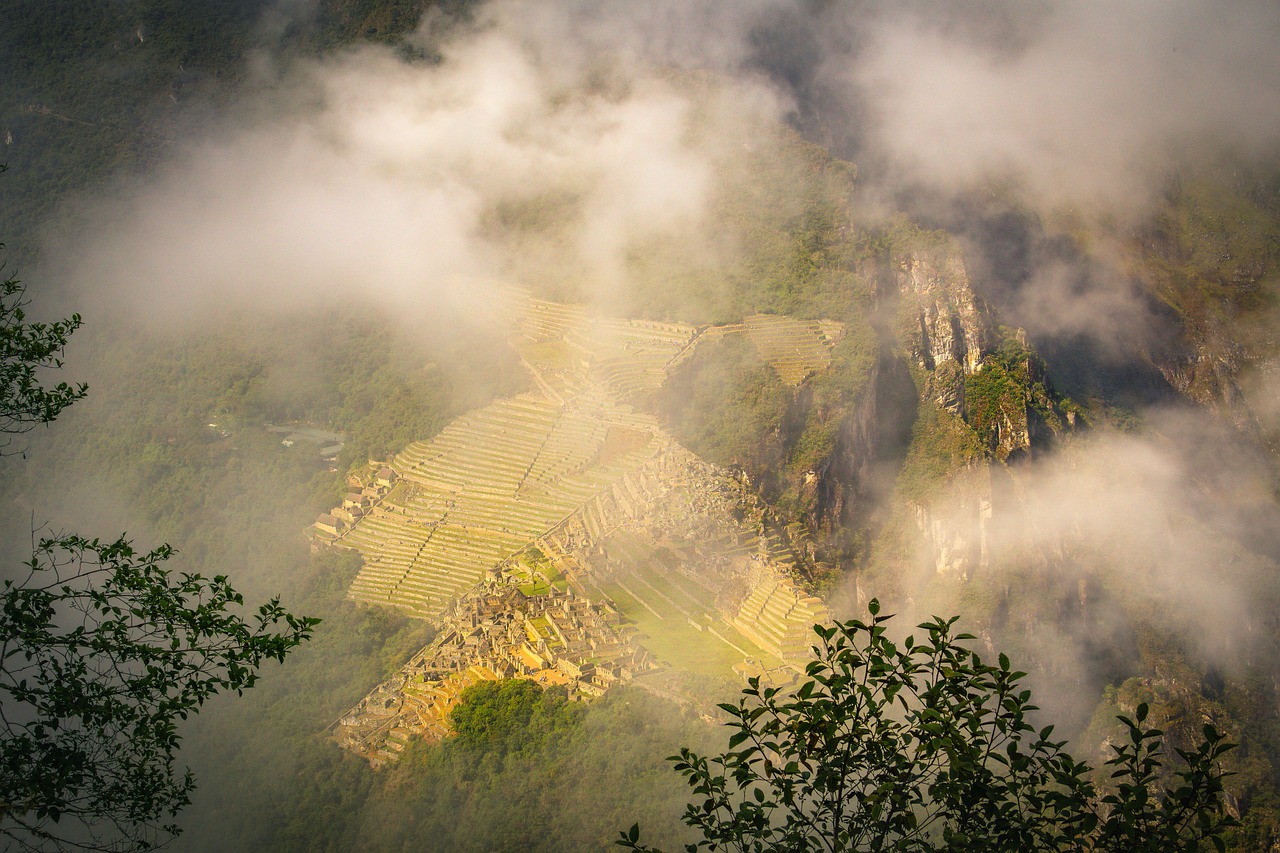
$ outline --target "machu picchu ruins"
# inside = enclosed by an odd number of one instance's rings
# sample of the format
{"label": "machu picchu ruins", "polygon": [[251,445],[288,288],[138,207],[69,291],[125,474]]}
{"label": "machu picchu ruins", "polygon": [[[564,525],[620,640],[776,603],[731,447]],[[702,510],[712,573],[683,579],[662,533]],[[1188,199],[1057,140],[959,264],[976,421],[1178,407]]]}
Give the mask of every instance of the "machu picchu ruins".
{"label": "machu picchu ruins", "polygon": [[379,686],[333,726],[341,745],[361,755],[376,766],[396,759],[410,733],[436,740],[449,734],[449,714],[464,688],[484,680],[524,677],[545,686],[558,685],[583,698],[598,696],[609,687],[655,666],[650,654],[635,641],[635,631],[624,626],[617,610],[609,603],[595,603],[567,589],[562,591],[553,587],[538,595],[524,595],[513,576],[498,580],[491,577],[481,588],[459,597],[439,619],[439,630],[433,642],[413,657],[395,676]]}
{"label": "machu picchu ruins", "polygon": [[640,396],[660,389],[669,371],[706,340],[744,334],[785,383],[794,385],[827,367],[841,325],[757,314],[736,325],[703,327],[595,316],[583,307],[537,299],[525,291],[511,290],[498,315],[510,330],[508,339],[533,379],[534,389],[458,417],[437,435],[353,474],[343,502],[315,522],[316,543],[357,550],[363,564],[348,593],[357,602],[394,607],[438,625],[437,638],[335,725],[335,738],[377,766],[395,759],[410,735],[438,738],[448,733],[448,713],[464,688],[479,681],[515,677],[563,687],[584,700],[650,669],[671,668],[712,673],[759,672],[800,666],[807,656],[812,625],[826,618],[825,606],[797,583],[803,550],[741,477],[698,458],[665,433],[658,419],[635,405]]}

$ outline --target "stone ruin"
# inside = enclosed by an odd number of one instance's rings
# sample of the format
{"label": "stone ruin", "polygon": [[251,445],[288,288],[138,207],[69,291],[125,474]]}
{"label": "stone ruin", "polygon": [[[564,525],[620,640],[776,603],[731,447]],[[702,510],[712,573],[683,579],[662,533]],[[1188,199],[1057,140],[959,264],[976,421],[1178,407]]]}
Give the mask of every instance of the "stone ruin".
{"label": "stone ruin", "polygon": [[[365,561],[348,595],[359,602],[392,606],[439,624],[437,638],[333,726],[337,740],[377,766],[396,759],[410,736],[444,737],[450,712],[465,688],[481,681],[515,677],[566,687],[574,697],[589,698],[660,665],[602,587],[613,585],[656,616],[675,615],[709,643],[721,642],[750,669],[801,665],[807,658],[812,626],[828,617],[824,606],[797,582],[804,555],[746,483],[684,449],[629,401],[661,386],[671,366],[688,357],[699,341],[743,332],[789,385],[827,367],[840,324],[759,315],[733,326],[709,327],[594,317],[579,306],[559,305],[513,290],[508,308],[512,343],[539,389],[460,416],[430,441],[418,442],[354,479],[343,503],[316,521],[317,542],[359,550]],[[519,561],[535,547],[557,579],[537,595],[521,592]],[[670,567],[637,563],[625,546],[673,555]]]}

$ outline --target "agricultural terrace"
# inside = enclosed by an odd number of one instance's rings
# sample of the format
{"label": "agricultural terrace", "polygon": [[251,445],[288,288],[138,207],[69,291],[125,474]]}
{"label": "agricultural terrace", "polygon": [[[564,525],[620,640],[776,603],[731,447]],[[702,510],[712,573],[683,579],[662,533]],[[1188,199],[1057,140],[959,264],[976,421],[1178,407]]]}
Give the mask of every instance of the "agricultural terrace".
{"label": "agricultural terrace", "polygon": [[517,306],[512,343],[547,395],[564,402],[591,389],[600,389],[614,400],[625,401],[656,390],[664,383],[669,365],[693,344],[697,329],[685,324],[592,316],[581,306],[567,305],[534,298],[521,291],[509,291]]}
{"label": "agricultural terrace", "polygon": [[[669,665],[719,675],[748,657],[768,666],[805,659],[811,625],[825,617],[821,602],[801,594],[787,578],[790,558],[757,520],[743,524],[737,488],[722,473],[684,452],[672,453],[655,420],[626,403],[660,388],[671,365],[687,356],[698,340],[745,333],[782,378],[793,385],[828,366],[841,324],[756,314],[738,324],[698,330],[690,325],[599,317],[580,307],[533,298],[527,291],[509,290],[503,306],[513,345],[541,392],[499,401],[457,419],[432,440],[411,444],[390,463],[399,484],[365,513],[350,513],[351,528],[332,522],[335,543],[361,551],[365,562],[349,593],[355,600],[397,607],[430,618],[500,567],[527,595],[544,595],[567,584],[558,566],[576,552],[579,568],[591,562],[592,543],[600,543],[609,556],[591,580],[645,636],[645,646]],[[664,559],[692,535],[714,554],[694,546],[678,566]],[[558,550],[548,555],[531,545],[540,540]]]}
{"label": "agricultural terrace", "polygon": [[700,329],[684,324],[602,317],[590,314],[584,306],[557,303],[535,298],[526,291],[511,289],[507,290],[513,327],[511,342],[545,393],[561,402],[592,388],[604,388],[615,400],[628,400],[657,390],[665,381],[668,369],[692,352],[697,343],[730,334],[746,333],[761,356],[789,386],[798,386],[808,377],[829,368],[833,346],[844,334],[844,324],[828,320],[801,320],[785,316],[759,314],[746,317],[742,323]]}
{"label": "agricultural terrace", "polygon": [[827,369],[831,362],[833,345],[843,336],[843,325],[834,321],[805,321],[783,316],[758,314],[747,317],[744,322],[746,332],[762,358],[774,368],[783,382],[788,385],[797,386],[810,376]]}
{"label": "agricultural terrace", "polygon": [[656,423],[627,409],[615,407],[599,396],[568,408],[536,395],[524,395],[497,402],[457,419],[430,441],[411,444],[390,465],[400,475],[401,485],[337,541],[362,552],[365,564],[350,588],[350,597],[360,601],[395,606],[426,617],[438,611],[450,598],[475,586],[493,568],[543,534],[657,451]]}
{"label": "agricultural terrace", "polygon": [[[668,364],[691,346],[696,332],[693,326],[591,316],[583,307],[539,300],[522,291],[508,290],[508,309],[513,344],[541,391],[498,402],[458,419],[431,441],[412,444],[391,462],[403,484],[337,538],[339,544],[358,549],[365,556],[364,567],[350,589],[351,598],[369,603],[388,604],[428,617],[454,596],[474,586],[492,569],[539,537],[657,452],[657,424],[651,417],[634,412],[623,401],[661,387]],[[525,583],[537,586],[533,575]]]}
{"label": "agricultural terrace", "polygon": [[776,656],[789,661],[803,661],[809,658],[813,637],[812,626],[828,621],[829,615],[824,604],[818,599],[807,595],[798,589],[790,579],[779,575],[762,573],[743,602],[737,615],[731,623],[760,646]]}

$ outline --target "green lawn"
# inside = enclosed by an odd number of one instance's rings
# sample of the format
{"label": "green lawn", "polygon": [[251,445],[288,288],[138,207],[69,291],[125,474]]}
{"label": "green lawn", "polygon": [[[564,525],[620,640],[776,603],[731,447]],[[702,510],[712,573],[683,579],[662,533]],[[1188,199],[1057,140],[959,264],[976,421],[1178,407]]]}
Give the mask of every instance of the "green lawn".
{"label": "green lawn", "polygon": [[638,537],[620,531],[609,538],[606,545],[611,556],[631,571],[616,582],[605,584],[601,587],[614,601],[627,619],[645,635],[643,645],[668,667],[701,675],[722,676],[731,674],[733,666],[743,660],[744,655],[708,630],[699,630],[689,623],[691,617],[706,628],[711,628],[734,645],[746,651],[749,656],[773,666],[781,663],[764,652],[723,620],[716,611],[714,593],[677,571],[681,558],[668,549],[655,547]]}
{"label": "green lawn", "polygon": [[529,583],[519,585],[519,591],[527,597],[539,596],[548,594],[550,590],[550,586],[541,579],[534,576],[534,580]]}
{"label": "green lawn", "polygon": [[[652,593],[645,595],[646,591],[632,578],[621,581],[645,601],[648,609],[618,583],[602,583],[601,588],[615,603],[626,618],[644,635],[641,641],[665,666],[701,675],[718,676],[732,675],[732,666],[743,661],[743,656],[710,632],[695,629],[684,614]],[[731,642],[772,666],[779,664],[720,619],[716,617],[710,626]]]}

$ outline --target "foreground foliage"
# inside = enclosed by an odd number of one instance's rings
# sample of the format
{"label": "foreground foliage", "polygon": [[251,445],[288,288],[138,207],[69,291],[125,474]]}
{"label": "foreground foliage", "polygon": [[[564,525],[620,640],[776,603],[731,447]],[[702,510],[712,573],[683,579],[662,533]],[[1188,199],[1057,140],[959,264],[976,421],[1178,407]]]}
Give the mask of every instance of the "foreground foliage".
{"label": "foreground foliage", "polygon": [[8,277],[0,283],[0,455],[12,454],[14,438],[37,425],[52,422],[61,411],[88,393],[84,383],[73,386],[64,382],[51,386],[43,386],[39,380],[44,371],[62,366],[61,356],[69,337],[82,323],[79,315],[48,323],[32,322],[27,319],[25,292],[20,282],[14,277]]}
{"label": "foreground foliage", "polygon": [[[68,534],[40,539],[23,573],[3,579],[0,595],[0,829],[7,848],[34,850],[93,849],[131,850],[152,848],[160,835],[179,831],[166,822],[190,802],[194,776],[176,771],[177,724],[219,691],[251,688],[265,659],[280,659],[309,636],[317,620],[292,616],[274,598],[259,608],[255,619],[246,621],[230,609],[244,602],[223,576],[176,573],[163,566],[174,551],[166,545],[141,555],[124,538],[108,543]],[[0,448],[2,457],[14,437],[51,421],[88,391],[85,385],[42,385],[43,371],[59,367],[68,336],[81,324],[78,316],[48,324],[27,321],[23,289],[14,279],[0,283]]]}
{"label": "foreground foliage", "polygon": [[0,693],[5,708],[0,734],[0,833],[23,848],[36,849],[103,844],[147,848],[159,832],[176,831],[163,823],[190,802],[194,776],[176,770],[177,724],[217,692],[251,688],[265,659],[283,660],[288,651],[308,638],[317,620],[293,617],[273,598],[248,621],[228,610],[244,601],[222,577],[172,573],[162,565],[172,552],[167,545],[142,555],[123,539],[111,543],[66,537],[42,540],[21,581],[4,581],[0,628],[3,650]]}
{"label": "foreground foliage", "polygon": [[[1222,834],[1234,821],[1224,813],[1221,756],[1232,748],[1212,726],[1203,726],[1204,742],[1192,750],[1178,750],[1182,763],[1170,787],[1161,791],[1162,731],[1146,727],[1147,706],[1120,720],[1128,730],[1128,741],[1114,746],[1107,789],[1095,787],[1090,766],[1071,757],[1050,726],[1036,731],[1029,718],[1037,709],[1004,654],[991,666],[963,644],[973,636],[952,633],[956,618],[920,624],[926,638],[892,642],[874,600],[870,619],[815,627],[820,641],[801,685],[792,693],[751,680],[738,703],[720,705],[731,716],[729,751],[709,759],[686,748],[671,759],[695,795],[682,819],[703,836],[686,850],[783,851],[1025,851],[1036,850],[1193,851],[1208,843],[1223,850]],[[632,850],[653,850],[641,844],[636,824],[617,843]]]}

